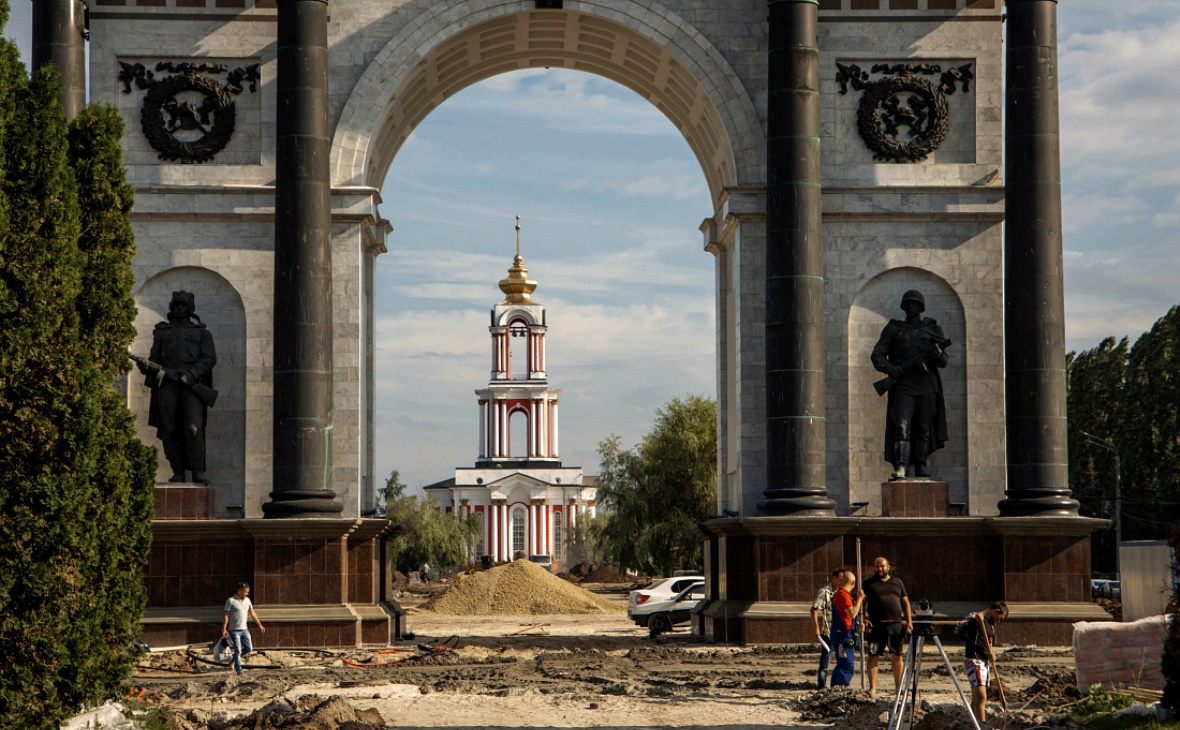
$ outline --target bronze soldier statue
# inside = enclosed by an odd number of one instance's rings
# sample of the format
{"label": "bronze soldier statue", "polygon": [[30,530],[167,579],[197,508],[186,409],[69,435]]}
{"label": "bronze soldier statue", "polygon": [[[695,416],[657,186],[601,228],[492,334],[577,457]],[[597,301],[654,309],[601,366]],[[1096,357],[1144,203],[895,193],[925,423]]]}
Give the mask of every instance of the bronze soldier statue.
{"label": "bronze soldier statue", "polygon": [[878,394],[889,393],[884,453],[886,461],[894,466],[891,481],[909,476],[924,478],[931,476],[926,463],[929,454],[943,446],[948,439],[943,391],[939,370],[948,364],[945,349],[951,344],[934,318],[924,318],[925,302],[921,291],[911,290],[903,294],[901,306],[906,315],[905,320],[892,319],[886,326],[871,354],[871,361],[875,368],[888,376],[874,384]]}
{"label": "bronze soldier statue", "polygon": [[217,362],[213,339],[206,326],[195,313],[195,298],[192,292],[182,291],[173,292],[167,321],[158,323],[154,328],[151,352],[148,359],[132,357],[141,372],[147,376],[147,384],[152,390],[148,425],[155,426],[173,473],[170,482],[184,482],[186,470],[192,472],[192,482],[205,485],[211,482],[206,476],[206,445],[205,438],[207,407],[212,406],[217,394],[212,388],[212,369]]}

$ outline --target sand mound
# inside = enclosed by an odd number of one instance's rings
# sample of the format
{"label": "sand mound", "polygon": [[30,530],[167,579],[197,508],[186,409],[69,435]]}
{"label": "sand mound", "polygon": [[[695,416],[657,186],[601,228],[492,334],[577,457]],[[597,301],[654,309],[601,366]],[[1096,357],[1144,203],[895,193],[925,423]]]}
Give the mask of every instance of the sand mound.
{"label": "sand mound", "polygon": [[596,567],[592,570],[583,578],[583,582],[600,583],[611,583],[630,582],[629,578],[611,565],[607,564]]}
{"label": "sand mound", "polygon": [[624,611],[624,607],[562,579],[528,560],[518,560],[513,562],[470,575],[423,604],[420,609],[448,615],[531,615],[608,613]]}

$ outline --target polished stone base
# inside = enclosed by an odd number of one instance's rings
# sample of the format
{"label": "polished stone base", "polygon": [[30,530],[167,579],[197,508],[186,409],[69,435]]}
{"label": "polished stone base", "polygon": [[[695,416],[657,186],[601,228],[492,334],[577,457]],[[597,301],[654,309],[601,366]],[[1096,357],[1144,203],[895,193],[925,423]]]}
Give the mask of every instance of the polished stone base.
{"label": "polished stone base", "polygon": [[404,610],[389,596],[389,571],[383,539],[390,525],[385,519],[254,520],[154,520],[153,541],[147,574],[148,606],[143,622],[143,642],[153,646],[171,646],[215,641],[219,635],[224,602],[241,580],[249,582],[256,609],[268,631],[265,635],[254,632],[256,646],[310,647],[384,645],[404,634]]}
{"label": "polished stone base", "polygon": [[211,487],[190,483],[162,483],[155,486],[153,490],[153,503],[156,520],[207,520],[212,517],[213,491]]}
{"label": "polished stone base", "polygon": [[1001,625],[998,640],[1007,644],[1070,645],[1073,621],[1105,621],[1109,616],[1090,599],[1090,534],[1108,524],[1104,520],[1072,518],[943,517],[939,518],[855,517],[819,518],[756,517],[713,519],[699,525],[705,536],[705,572],[709,597],[693,615],[693,629],[713,642],[734,644],[805,643],[813,640],[809,610],[818,588],[826,584],[833,568],[845,566],[867,576],[869,567],[857,568],[859,543],[860,565],[870,566],[877,555],[890,559],[894,575],[905,582],[912,605],[925,598],[933,604],[936,620],[959,619],[969,611],[983,609],[996,600],[1007,600],[1011,617]]}
{"label": "polished stone base", "polygon": [[949,486],[947,482],[928,479],[900,479],[883,482],[881,486],[882,492],[882,515],[892,517],[946,517],[952,514],[949,498]]}

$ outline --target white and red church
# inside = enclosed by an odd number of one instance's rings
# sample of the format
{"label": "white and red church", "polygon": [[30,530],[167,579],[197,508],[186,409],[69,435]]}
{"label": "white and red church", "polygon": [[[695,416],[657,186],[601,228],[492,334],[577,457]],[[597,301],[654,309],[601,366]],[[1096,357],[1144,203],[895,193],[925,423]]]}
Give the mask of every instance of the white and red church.
{"label": "white and red church", "polygon": [[507,277],[498,283],[506,298],[491,309],[491,374],[487,386],[475,391],[479,406],[479,453],[474,467],[457,467],[454,477],[423,488],[447,512],[467,516],[476,515],[484,527],[474,547],[473,561],[487,555],[495,563],[521,557],[549,556],[556,571],[569,560],[568,544],[578,521],[595,516],[597,478],[584,475],[581,467],[563,467],[560,458],[558,430],[559,389],[551,388],[547,377],[545,338],[547,329],[545,308],[531,299],[538,282],[529,279],[520,251],[520,226],[518,217],[516,255]]}

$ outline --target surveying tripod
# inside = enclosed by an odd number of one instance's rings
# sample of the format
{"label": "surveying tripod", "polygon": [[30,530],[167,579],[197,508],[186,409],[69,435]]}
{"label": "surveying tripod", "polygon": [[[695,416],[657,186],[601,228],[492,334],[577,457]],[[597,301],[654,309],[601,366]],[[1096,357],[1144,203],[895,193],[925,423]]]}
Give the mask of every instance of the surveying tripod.
{"label": "surveying tripod", "polygon": [[913,728],[918,698],[919,681],[923,649],[927,638],[931,638],[937,647],[975,730],[982,730],[959,681],[956,671],[935,631],[933,620],[933,611],[928,602],[920,601],[918,610],[914,615],[913,626],[904,660],[902,674],[889,716],[888,730],[901,730],[907,709],[909,710],[909,720],[906,727]]}

